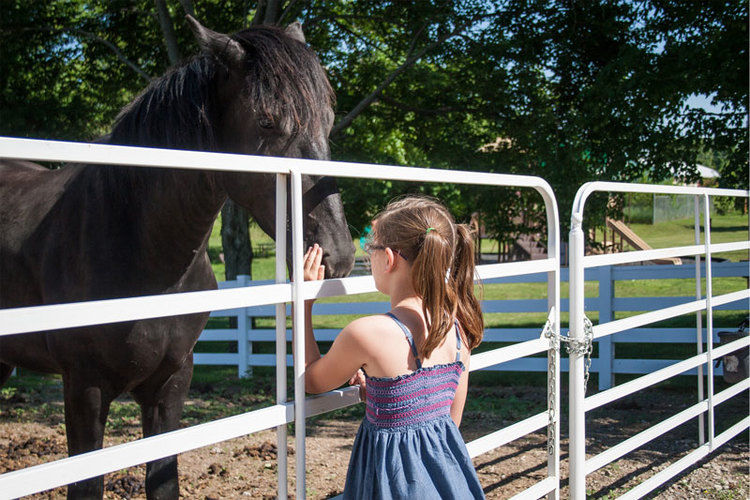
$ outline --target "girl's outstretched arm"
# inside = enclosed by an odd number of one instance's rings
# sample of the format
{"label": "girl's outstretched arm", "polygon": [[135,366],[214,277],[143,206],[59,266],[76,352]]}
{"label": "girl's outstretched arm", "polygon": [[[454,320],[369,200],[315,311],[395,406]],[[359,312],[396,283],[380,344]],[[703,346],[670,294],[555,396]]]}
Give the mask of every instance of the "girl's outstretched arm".
{"label": "girl's outstretched arm", "polygon": [[[306,367],[305,380],[307,393],[320,393],[329,391],[342,385],[349,380],[365,362],[365,347],[361,341],[364,337],[364,323],[360,320],[353,322],[342,330],[325,356],[321,357],[312,326],[312,307],[315,300],[307,300],[305,304],[305,355]],[[321,265],[323,249],[317,244],[307,250],[304,259],[304,279],[307,281],[322,280],[324,275],[324,266]]]}

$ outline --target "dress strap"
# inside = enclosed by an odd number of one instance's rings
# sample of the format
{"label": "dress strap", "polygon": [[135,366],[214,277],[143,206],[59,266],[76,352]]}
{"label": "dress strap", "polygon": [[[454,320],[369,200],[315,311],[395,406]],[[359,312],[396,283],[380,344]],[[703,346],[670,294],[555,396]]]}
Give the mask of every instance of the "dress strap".
{"label": "dress strap", "polygon": [[401,322],[393,313],[387,311],[386,315],[390,316],[399,326],[403,331],[409,343],[416,362],[417,369],[420,369],[422,367],[421,362],[418,356],[418,352],[414,343],[412,334],[406,325]]}
{"label": "dress strap", "polygon": [[455,321],[456,337],[457,343],[457,347],[456,362],[460,361],[460,357],[462,344],[459,327],[458,321],[456,319]]}

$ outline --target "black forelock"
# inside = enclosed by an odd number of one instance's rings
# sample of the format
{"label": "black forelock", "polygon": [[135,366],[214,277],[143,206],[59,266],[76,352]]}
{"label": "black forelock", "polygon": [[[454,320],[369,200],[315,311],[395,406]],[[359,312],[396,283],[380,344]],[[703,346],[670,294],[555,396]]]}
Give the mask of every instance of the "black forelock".
{"label": "black forelock", "polygon": [[283,121],[296,132],[302,132],[306,129],[314,130],[321,126],[321,112],[334,104],[334,93],[315,53],[305,44],[287,35],[283,29],[270,26],[258,26],[234,33],[233,38],[240,43],[247,53],[246,61],[245,96],[258,115],[263,116],[276,122]]}

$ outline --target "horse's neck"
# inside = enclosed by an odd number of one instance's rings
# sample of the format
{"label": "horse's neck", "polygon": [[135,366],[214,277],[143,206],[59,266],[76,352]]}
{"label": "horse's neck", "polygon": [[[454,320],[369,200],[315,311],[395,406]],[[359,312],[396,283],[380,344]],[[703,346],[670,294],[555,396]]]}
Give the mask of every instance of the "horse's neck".
{"label": "horse's neck", "polygon": [[128,218],[134,229],[134,237],[140,241],[141,264],[153,265],[170,274],[177,273],[203,252],[214,221],[227,195],[216,185],[213,174],[205,172],[150,168],[126,167],[112,167],[105,175],[103,184],[116,204],[123,204],[120,208],[128,212]]}
{"label": "horse's neck", "polygon": [[149,192],[149,204],[143,207],[143,217],[147,222],[146,229],[151,237],[174,244],[178,241],[191,252],[197,249],[197,244],[204,244],[219,211],[226,198],[226,194],[216,184],[212,173],[176,170],[160,170],[158,183]]}

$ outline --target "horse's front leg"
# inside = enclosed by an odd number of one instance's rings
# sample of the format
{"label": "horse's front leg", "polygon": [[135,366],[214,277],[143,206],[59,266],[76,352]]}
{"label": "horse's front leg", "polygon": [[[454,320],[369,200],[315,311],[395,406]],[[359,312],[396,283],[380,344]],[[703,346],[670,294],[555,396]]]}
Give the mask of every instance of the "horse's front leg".
{"label": "horse's front leg", "polygon": [[[146,437],[178,429],[183,406],[189,387],[192,375],[193,365],[191,353],[187,358],[181,368],[170,377],[161,387],[155,388],[147,382],[132,391],[135,398],[141,406],[143,434]],[[153,461],[147,464],[146,482],[146,495],[149,500],[171,500],[179,498],[179,490],[177,460],[177,455]]]}
{"label": "horse's front leg", "polygon": [[[93,371],[73,371],[63,374],[65,409],[65,419],[68,451],[71,456],[102,448],[105,425],[111,402],[115,396],[104,382],[99,374]],[[91,479],[73,483],[68,486],[68,499],[101,499],[103,494],[103,475]]]}

